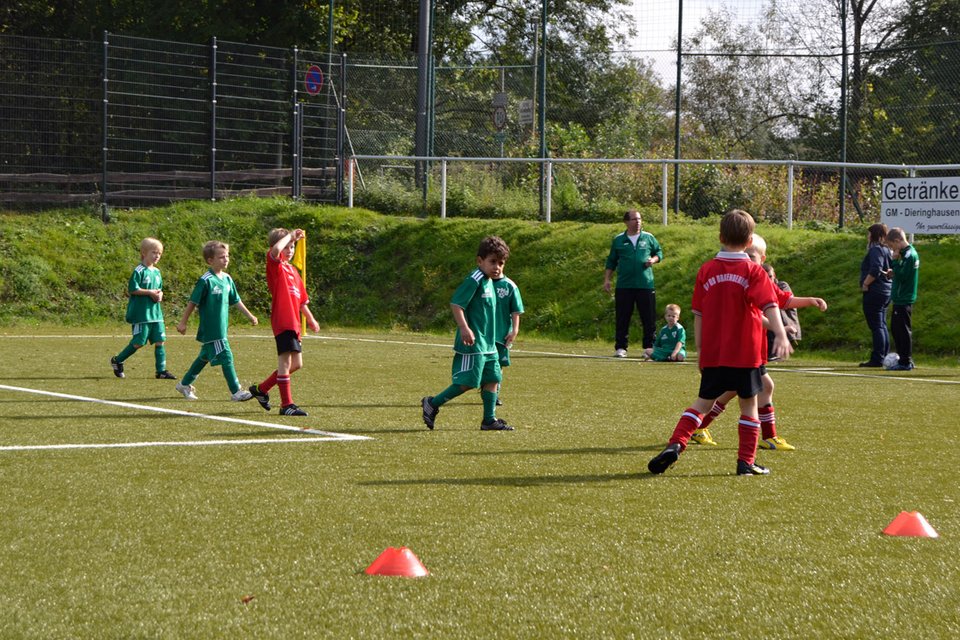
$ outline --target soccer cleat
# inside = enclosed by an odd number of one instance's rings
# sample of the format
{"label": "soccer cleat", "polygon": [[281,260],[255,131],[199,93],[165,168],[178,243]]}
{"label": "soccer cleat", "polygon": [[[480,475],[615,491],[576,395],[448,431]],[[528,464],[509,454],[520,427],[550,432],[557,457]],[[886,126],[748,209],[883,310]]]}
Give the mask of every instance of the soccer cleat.
{"label": "soccer cleat", "polygon": [[890,368],[890,370],[895,371],[912,371],[915,367],[914,362],[910,362],[906,364],[898,364]]}
{"label": "soccer cleat", "polygon": [[494,405],[498,407],[503,406],[503,403],[499,396],[499,394]]}
{"label": "soccer cleat", "polygon": [[269,394],[260,391],[259,386],[255,384],[250,386],[248,390],[251,394],[265,411],[270,411],[271,409]]}
{"label": "soccer cleat", "polygon": [[168,371],[164,370],[155,374],[156,379],[176,379],[176,377]]}
{"label": "soccer cleat", "polygon": [[231,400],[235,402],[242,402],[250,400],[253,396],[249,391],[241,388],[236,392],[231,394]]}
{"label": "soccer cleat", "polygon": [[119,378],[125,378],[124,370],[124,366],[122,362],[117,361],[116,357],[111,357],[110,362],[112,368],[115,376]]}
{"label": "soccer cleat", "polygon": [[676,443],[669,444],[662,452],[649,461],[648,466],[648,470],[654,474],[662,474],[678,460],[681,450],[680,444]]}
{"label": "soccer cleat", "polygon": [[770,450],[774,450],[791,451],[796,449],[796,447],[788,443],[786,440],[779,436],[775,436],[771,438],[761,439],[758,444],[762,448]]}
{"label": "soccer cleat", "polygon": [[509,425],[503,420],[498,418],[488,422],[482,422],[479,428],[483,431],[510,431],[515,429]]}
{"label": "soccer cleat", "polygon": [[737,475],[769,475],[770,470],[760,465],[753,463],[748,463],[742,460],[738,459],[737,466]]}
{"label": "soccer cleat", "polygon": [[718,446],[718,443],[713,438],[708,428],[701,428],[694,431],[690,437],[690,441],[703,445]]}
{"label": "soccer cleat", "polygon": [[616,349],[614,355],[614,357],[621,358],[626,358],[627,356],[627,350],[625,349]]}
{"label": "soccer cleat", "polygon": [[285,406],[280,409],[280,414],[290,416],[305,416],[309,415],[295,404],[290,404]]}
{"label": "soccer cleat", "polygon": [[431,403],[433,396],[423,397],[421,401],[422,409],[422,417],[423,421],[429,429],[433,430],[435,425],[435,419],[439,412],[439,408],[433,406]]}
{"label": "soccer cleat", "polygon": [[880,362],[864,361],[866,362],[861,362],[858,366],[862,368],[882,368],[883,364]]}
{"label": "soccer cleat", "polygon": [[193,401],[198,400],[198,398],[195,393],[195,388],[191,385],[184,385],[179,382],[175,384],[175,389],[185,397],[185,399]]}

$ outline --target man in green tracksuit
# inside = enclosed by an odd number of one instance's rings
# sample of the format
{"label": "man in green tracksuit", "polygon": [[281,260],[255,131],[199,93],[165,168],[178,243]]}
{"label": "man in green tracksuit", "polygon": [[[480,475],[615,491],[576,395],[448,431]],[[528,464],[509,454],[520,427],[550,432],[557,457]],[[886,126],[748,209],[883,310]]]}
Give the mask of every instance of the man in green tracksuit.
{"label": "man in green tracksuit", "polygon": [[615,295],[616,329],[615,338],[615,357],[626,357],[631,316],[635,305],[639,312],[643,328],[643,348],[651,348],[654,343],[656,329],[655,322],[656,309],[654,279],[652,267],[663,259],[662,249],[654,236],[642,230],[642,219],[638,210],[630,209],[623,215],[627,230],[614,237],[607,260],[603,288],[608,294],[611,289],[611,279],[613,272],[617,272]]}

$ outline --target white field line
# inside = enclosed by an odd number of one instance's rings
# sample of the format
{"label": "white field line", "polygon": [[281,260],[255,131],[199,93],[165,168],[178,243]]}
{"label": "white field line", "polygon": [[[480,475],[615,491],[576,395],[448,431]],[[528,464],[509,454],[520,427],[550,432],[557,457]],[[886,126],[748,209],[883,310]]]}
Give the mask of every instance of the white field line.
{"label": "white field line", "polygon": [[88,397],[0,384],[0,389],[17,392],[36,394],[72,400],[120,407],[143,411],[150,411],[159,413],[224,422],[235,424],[240,424],[321,436],[330,440],[368,440],[370,437],[331,432],[243,419],[184,411],[180,410]]}
{"label": "white field line", "polygon": [[259,444],[312,443],[339,440],[343,438],[317,437],[303,438],[253,439],[225,440],[185,441],[110,443],[75,444],[37,445],[20,445],[0,446],[0,451],[56,450],[81,449],[139,448],[146,447],[202,446],[215,445],[213,446]]}
{"label": "white field line", "polygon": [[[778,373],[801,373],[842,377],[859,377],[877,380],[906,381],[950,385],[960,385],[960,381],[884,374],[858,373],[836,371],[829,367],[782,368],[768,365],[768,371]],[[434,343],[398,340],[338,336],[308,335],[304,339],[405,345],[452,349],[452,343]],[[640,359],[633,358],[623,359],[612,356],[529,350],[521,349],[513,349],[514,353],[581,359],[612,360],[627,363],[643,363]],[[75,339],[108,338],[115,339],[127,337],[126,335],[109,336],[99,335],[0,335],[0,339],[13,338],[41,339],[46,338],[68,338]],[[694,360],[678,363],[674,363],[670,366],[688,366],[697,365]],[[234,338],[268,338],[272,336],[239,335]]]}

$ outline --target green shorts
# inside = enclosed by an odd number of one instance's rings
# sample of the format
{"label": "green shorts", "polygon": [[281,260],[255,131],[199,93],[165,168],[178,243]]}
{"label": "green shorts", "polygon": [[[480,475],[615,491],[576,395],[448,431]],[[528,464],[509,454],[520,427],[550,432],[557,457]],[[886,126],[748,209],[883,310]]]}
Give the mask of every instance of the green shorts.
{"label": "green shorts", "polygon": [[164,322],[149,322],[147,323],[136,323],[132,324],[132,343],[139,348],[149,343],[152,344],[162,343],[166,341]]}
{"label": "green shorts", "polygon": [[510,366],[511,363],[510,358],[510,350],[504,345],[500,343],[497,343],[498,359],[501,368]]}
{"label": "green shorts", "polygon": [[223,339],[202,344],[199,357],[207,362],[212,366],[228,365],[233,363],[233,356],[227,339]]}
{"label": "green shorts", "polygon": [[452,378],[453,384],[474,388],[478,388],[487,383],[498,383],[503,379],[497,353],[483,354],[466,354],[456,353],[453,360],[452,371]]}

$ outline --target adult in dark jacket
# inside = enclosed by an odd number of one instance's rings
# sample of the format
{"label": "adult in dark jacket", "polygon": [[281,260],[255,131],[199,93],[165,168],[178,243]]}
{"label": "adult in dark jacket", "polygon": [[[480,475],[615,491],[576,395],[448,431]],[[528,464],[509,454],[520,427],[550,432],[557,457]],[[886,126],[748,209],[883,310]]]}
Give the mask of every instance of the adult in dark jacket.
{"label": "adult in dark jacket", "polygon": [[884,358],[889,350],[889,338],[886,320],[886,312],[891,300],[892,283],[887,274],[892,262],[892,253],[884,243],[888,230],[885,224],[878,223],[869,227],[867,252],[861,263],[860,284],[862,295],[862,306],[865,319],[872,335],[872,350],[868,360],[859,364],[863,367],[882,367]]}

